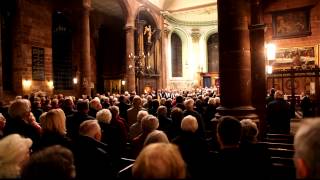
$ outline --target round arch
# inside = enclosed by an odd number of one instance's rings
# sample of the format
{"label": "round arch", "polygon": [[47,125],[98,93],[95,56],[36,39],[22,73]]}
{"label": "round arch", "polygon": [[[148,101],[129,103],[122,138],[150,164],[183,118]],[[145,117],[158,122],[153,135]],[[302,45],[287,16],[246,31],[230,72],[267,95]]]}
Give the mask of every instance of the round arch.
{"label": "round arch", "polygon": [[154,12],[151,12],[153,11],[149,9],[151,8],[148,8],[143,5],[142,5],[138,7],[134,13],[134,18],[135,20],[138,16],[140,12],[144,11],[151,17],[153,22],[158,30],[159,28],[160,30],[160,25],[158,23],[157,18]]}

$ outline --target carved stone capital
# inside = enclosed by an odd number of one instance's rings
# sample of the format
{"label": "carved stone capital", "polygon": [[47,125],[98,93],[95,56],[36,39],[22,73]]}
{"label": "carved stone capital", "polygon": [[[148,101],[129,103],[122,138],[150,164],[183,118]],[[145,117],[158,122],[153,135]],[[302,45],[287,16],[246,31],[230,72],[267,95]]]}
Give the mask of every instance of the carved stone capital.
{"label": "carved stone capital", "polygon": [[191,38],[192,36],[192,41],[194,42],[198,42],[201,35],[199,31],[199,29],[192,29]]}

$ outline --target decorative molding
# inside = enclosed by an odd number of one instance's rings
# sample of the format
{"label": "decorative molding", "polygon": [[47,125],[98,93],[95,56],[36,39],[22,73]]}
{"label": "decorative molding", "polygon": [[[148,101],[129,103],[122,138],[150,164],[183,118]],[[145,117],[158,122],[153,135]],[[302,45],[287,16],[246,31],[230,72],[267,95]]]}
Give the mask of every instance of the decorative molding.
{"label": "decorative molding", "polygon": [[199,29],[192,29],[191,38],[192,36],[192,41],[195,43],[199,41],[201,35],[199,31]]}
{"label": "decorative molding", "polygon": [[212,21],[205,21],[201,22],[191,21],[185,21],[179,20],[171,15],[170,14],[168,11],[161,11],[161,14],[164,18],[165,19],[169,22],[173,24],[174,24],[182,26],[209,26],[216,25],[219,23],[216,20]]}
{"label": "decorative molding", "polygon": [[197,9],[206,7],[211,6],[217,6],[217,2],[215,2],[213,3],[204,4],[200,5],[191,7],[181,8],[183,9],[170,10],[170,12],[176,12],[187,11]]}

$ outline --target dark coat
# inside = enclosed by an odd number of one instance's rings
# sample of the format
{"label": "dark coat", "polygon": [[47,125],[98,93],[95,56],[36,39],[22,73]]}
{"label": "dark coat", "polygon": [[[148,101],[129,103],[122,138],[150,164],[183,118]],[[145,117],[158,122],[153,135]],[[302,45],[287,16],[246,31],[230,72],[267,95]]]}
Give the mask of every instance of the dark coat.
{"label": "dark coat", "polygon": [[94,117],[90,116],[87,114],[82,113],[78,112],[75,113],[69,116],[67,116],[66,122],[67,132],[67,136],[71,138],[73,140],[77,138],[79,134],[79,128],[81,123],[86,120],[90,120],[95,119]]}
{"label": "dark coat", "polygon": [[188,132],[182,132],[180,136],[178,136],[171,141],[178,146],[182,156],[185,161],[187,165],[188,172],[190,173],[191,178],[200,179],[206,179],[207,168],[208,146],[206,142],[206,141],[199,137],[196,133]]}
{"label": "dark coat", "polygon": [[79,136],[75,142],[73,150],[74,157],[75,161],[76,171],[76,175],[77,179],[109,179],[115,177],[115,173],[107,149],[107,145],[87,136]]}
{"label": "dark coat", "polygon": [[267,109],[267,117],[266,117],[268,125],[269,125],[269,132],[274,133],[290,133],[290,121],[291,117],[290,110],[290,106],[288,102],[287,102],[283,99],[275,99],[268,104]]}

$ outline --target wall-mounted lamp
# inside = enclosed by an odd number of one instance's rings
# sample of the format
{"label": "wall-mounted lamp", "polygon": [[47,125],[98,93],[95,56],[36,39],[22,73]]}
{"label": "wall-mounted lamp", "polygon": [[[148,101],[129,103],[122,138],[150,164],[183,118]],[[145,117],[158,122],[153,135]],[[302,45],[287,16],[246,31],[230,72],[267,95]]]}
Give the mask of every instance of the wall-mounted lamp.
{"label": "wall-mounted lamp", "polygon": [[266,56],[267,60],[275,60],[276,58],[276,45],[272,43],[268,43],[267,45],[266,43]]}
{"label": "wall-mounted lamp", "polygon": [[22,81],[22,85],[24,90],[29,90],[32,84],[32,80],[23,79]]}
{"label": "wall-mounted lamp", "polygon": [[123,81],[122,79],[121,84],[123,87],[126,83],[126,81],[124,80]]}
{"label": "wall-mounted lamp", "polygon": [[53,89],[54,88],[53,81],[51,80],[47,82],[47,84],[49,88],[49,89]]}
{"label": "wall-mounted lamp", "polygon": [[73,84],[77,84],[78,82],[78,80],[75,76],[73,79]]}
{"label": "wall-mounted lamp", "polygon": [[267,64],[266,69],[267,74],[272,74],[273,70],[273,69],[272,65],[268,65]]}

